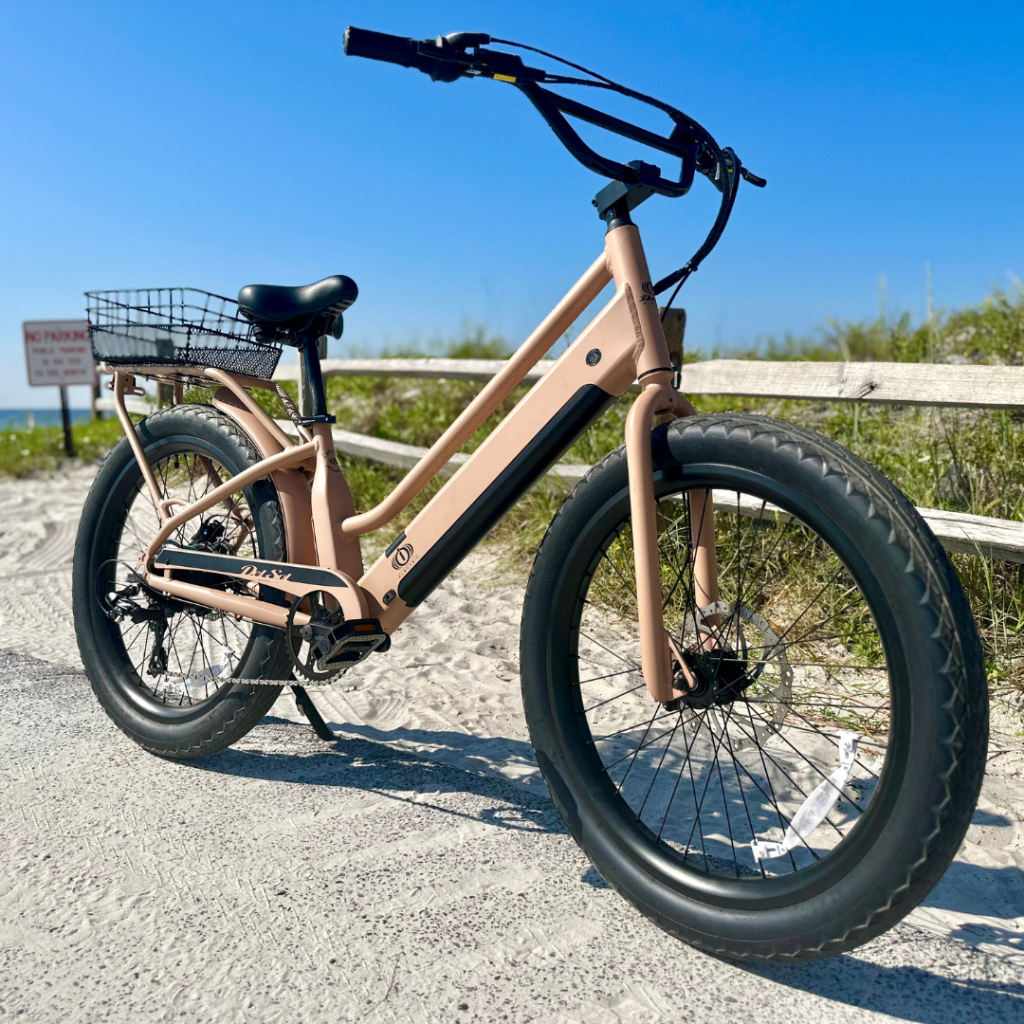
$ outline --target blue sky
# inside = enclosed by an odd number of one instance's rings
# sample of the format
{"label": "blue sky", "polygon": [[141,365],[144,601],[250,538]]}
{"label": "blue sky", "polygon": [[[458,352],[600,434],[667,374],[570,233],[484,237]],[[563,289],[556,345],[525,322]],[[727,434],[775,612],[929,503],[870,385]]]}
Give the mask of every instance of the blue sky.
{"label": "blue sky", "polygon": [[[938,307],[972,303],[1024,273],[1024,7],[1019,3],[720,3],[490,2],[57,2],[0,0],[0,407],[50,406],[57,396],[25,385],[21,321],[80,316],[85,289],[184,284],[232,295],[246,282],[306,283],[336,272],[353,276],[362,290],[334,354],[453,334],[467,318],[520,341],[601,249],[602,228],[589,203],[602,180],[574,162],[515,88],[478,80],[437,85],[415,71],[342,56],[341,37],[346,24],[418,37],[475,29],[551,50],[687,110],[770,184],[766,190],[742,189],[726,239],[683,290],[690,346],[750,345],[770,335],[811,333],[827,319],[872,318],[879,310],[879,279],[884,276],[888,312],[924,313],[928,263]],[[713,218],[716,194],[702,179],[683,200],[652,199],[637,213],[655,278],[689,257]],[[646,155],[617,139],[606,148],[622,160]],[[636,108],[651,128],[662,122]]]}

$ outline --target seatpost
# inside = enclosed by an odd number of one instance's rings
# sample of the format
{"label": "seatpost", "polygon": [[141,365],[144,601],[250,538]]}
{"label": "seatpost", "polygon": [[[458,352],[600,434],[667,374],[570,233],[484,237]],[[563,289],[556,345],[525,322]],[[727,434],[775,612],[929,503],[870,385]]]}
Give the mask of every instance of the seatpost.
{"label": "seatpost", "polygon": [[300,415],[305,423],[334,423],[336,418],[327,414],[326,397],[320,359],[321,358],[319,337],[307,335],[298,339],[298,348],[300,356]]}

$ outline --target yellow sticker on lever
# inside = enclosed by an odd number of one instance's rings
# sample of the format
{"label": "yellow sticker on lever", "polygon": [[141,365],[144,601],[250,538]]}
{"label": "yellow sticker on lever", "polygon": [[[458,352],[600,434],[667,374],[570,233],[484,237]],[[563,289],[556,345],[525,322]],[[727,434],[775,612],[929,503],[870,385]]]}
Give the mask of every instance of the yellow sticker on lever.
{"label": "yellow sticker on lever", "polygon": [[499,74],[494,74],[492,79],[499,81],[506,82],[514,84],[516,82],[516,78],[514,76],[510,76]]}

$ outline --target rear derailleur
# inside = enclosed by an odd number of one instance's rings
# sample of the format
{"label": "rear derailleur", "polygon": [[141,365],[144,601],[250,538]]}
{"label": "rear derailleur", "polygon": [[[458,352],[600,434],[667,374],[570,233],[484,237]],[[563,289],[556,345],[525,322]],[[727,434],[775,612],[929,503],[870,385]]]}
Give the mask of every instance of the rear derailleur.
{"label": "rear derailleur", "polygon": [[[168,673],[168,656],[165,644],[165,638],[170,617],[184,607],[181,603],[158,594],[139,582],[134,582],[125,585],[107,594],[103,605],[106,615],[117,624],[126,620],[135,624],[148,623],[151,636],[149,646],[152,652],[145,667],[151,676],[161,676]],[[135,599],[144,597],[148,603],[144,604]]]}

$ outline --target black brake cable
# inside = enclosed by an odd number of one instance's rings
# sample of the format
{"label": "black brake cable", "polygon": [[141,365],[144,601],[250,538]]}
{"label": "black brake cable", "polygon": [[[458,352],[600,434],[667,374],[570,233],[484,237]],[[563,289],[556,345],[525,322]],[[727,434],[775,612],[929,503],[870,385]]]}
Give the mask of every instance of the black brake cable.
{"label": "black brake cable", "polygon": [[698,269],[703,260],[717,244],[723,233],[732,211],[739,185],[741,165],[733,150],[728,147],[723,151],[724,164],[723,198],[715,221],[707,237],[697,251],[683,267],[662,279],[653,286],[653,294],[659,294],[675,284],[676,286],[662,312],[662,322],[673,304],[680,290],[690,275]]}
{"label": "black brake cable", "polygon": [[[683,112],[655,98],[628,88],[582,66],[536,47],[512,41],[492,37],[491,42],[537,53],[590,76],[597,81],[545,74],[544,84],[578,85],[608,89],[652,106],[668,114],[677,125],[691,131],[707,149],[711,149],[717,170],[713,179],[707,169],[702,171],[722,192],[722,200],[716,219],[703,243],[683,267],[661,279],[652,289],[656,295],[676,285],[660,316],[663,323],[682,286],[717,244],[724,231],[732,211],[741,176],[758,187],[764,187],[765,181],[746,170],[732,148],[721,149],[707,130]],[[724,178],[719,184],[719,174]]]}
{"label": "black brake cable", "polygon": [[573,62],[533,46],[512,41],[492,37],[491,42],[506,45],[540,54],[590,76],[598,81],[591,81],[563,76],[545,74],[544,83],[588,86],[608,89],[655,107],[668,114],[678,124],[683,124],[702,137],[700,141],[714,150],[716,154],[721,152],[713,137],[703,126],[673,106],[648,95],[629,88]]}
{"label": "black brake cable", "polygon": [[590,70],[582,66],[536,47],[526,44],[522,44],[514,41],[491,37],[489,42],[507,45],[537,53],[550,58],[592,77],[603,81],[611,85],[615,84],[605,76]]}

